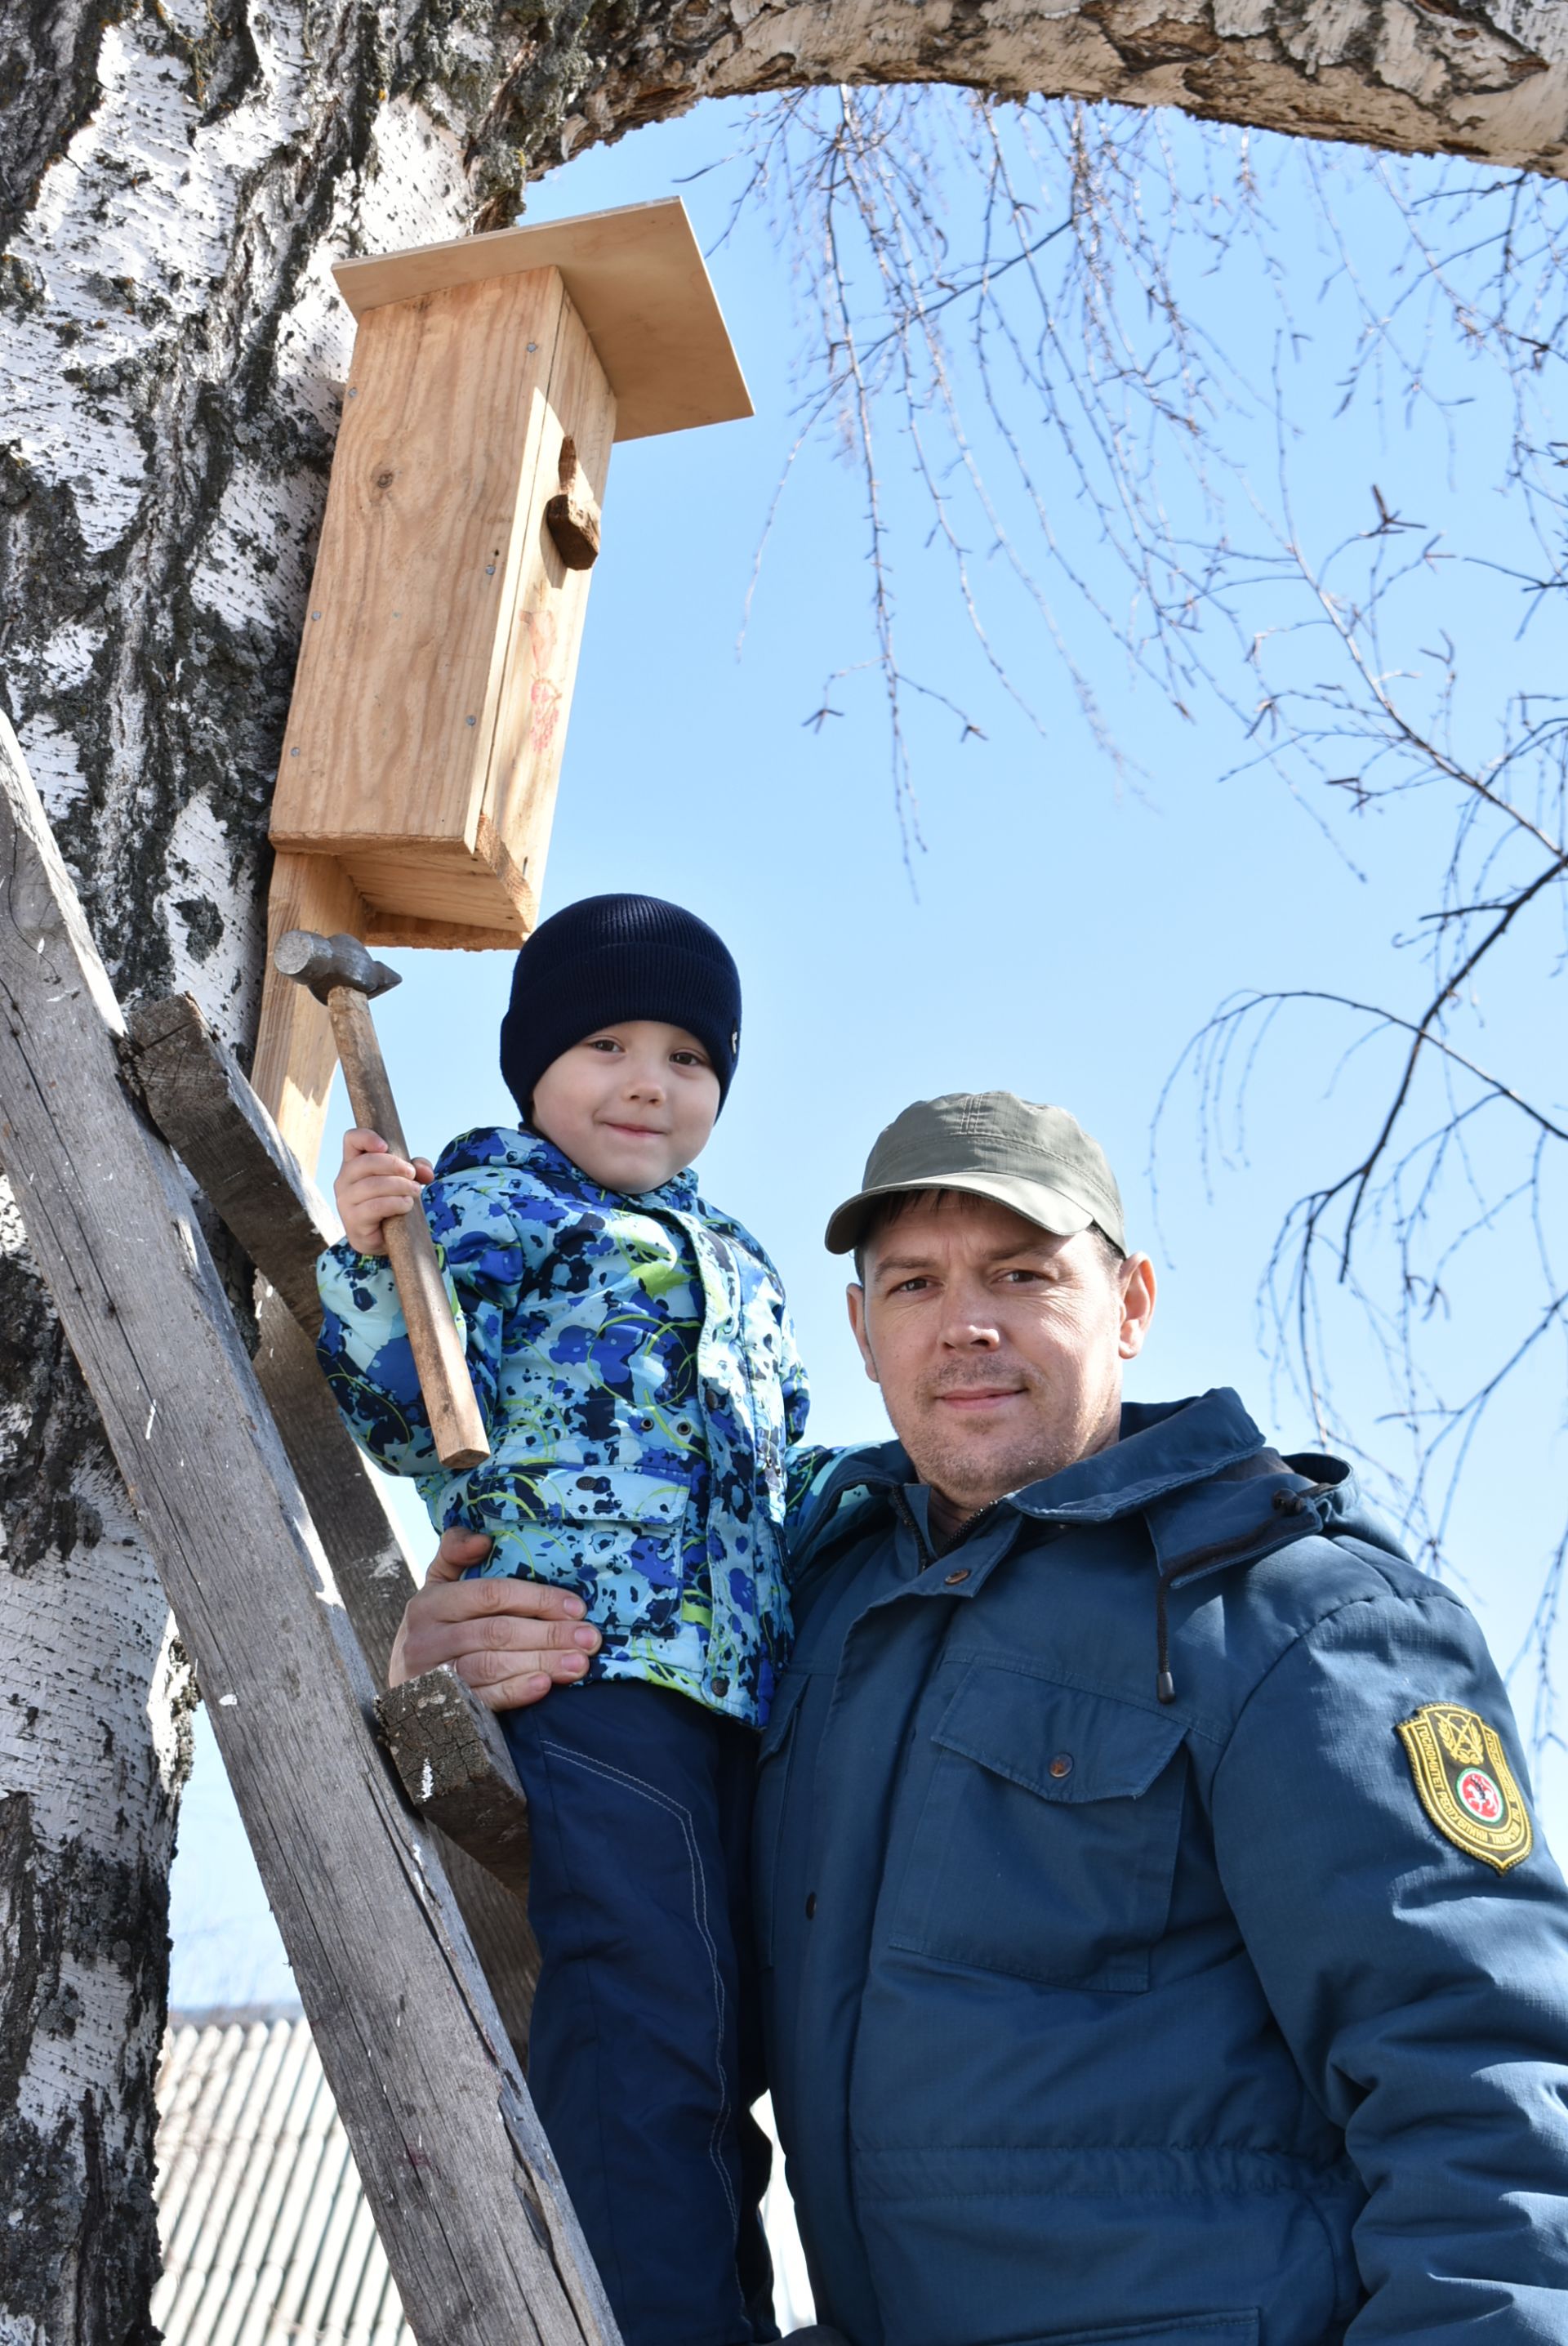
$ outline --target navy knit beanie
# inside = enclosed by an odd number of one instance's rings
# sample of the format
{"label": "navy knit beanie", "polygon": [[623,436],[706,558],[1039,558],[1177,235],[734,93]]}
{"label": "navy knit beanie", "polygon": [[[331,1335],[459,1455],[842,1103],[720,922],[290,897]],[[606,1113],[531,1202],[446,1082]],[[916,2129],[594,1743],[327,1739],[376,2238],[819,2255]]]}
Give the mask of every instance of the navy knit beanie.
{"label": "navy knit beanie", "polygon": [[740,982],[734,961],[718,935],[696,915],[665,901],[635,894],[606,894],[576,901],[536,928],[517,956],[509,1006],[501,1026],[500,1060],[503,1076],[525,1121],[537,1079],[555,1058],[599,1028],[623,1021],[645,1018],[683,1027],[703,1044],[719,1082],[721,1107],[738,1062],[741,1008]]}

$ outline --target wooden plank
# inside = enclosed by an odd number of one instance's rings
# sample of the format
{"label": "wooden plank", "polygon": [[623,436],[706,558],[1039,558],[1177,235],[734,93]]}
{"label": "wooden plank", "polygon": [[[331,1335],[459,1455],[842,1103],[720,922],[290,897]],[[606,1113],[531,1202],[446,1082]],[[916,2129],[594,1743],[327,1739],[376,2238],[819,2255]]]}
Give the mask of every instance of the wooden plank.
{"label": "wooden plank", "polygon": [[424,840],[369,831],[337,840],[334,850],[367,905],[365,942],[398,945],[420,943],[429,924],[473,929],[514,953],[533,925],[534,913],[525,875],[497,840]]}
{"label": "wooden plank", "polygon": [[364,935],[366,914],[359,893],[342,868],[330,855],[279,852],[275,859],[268,907],[267,957],[251,1081],[260,1100],[274,1119],[280,1135],[308,1174],[315,1172],[337,1056],[328,1013],[307,991],[273,969],[270,953],[280,936],[291,928]]}
{"label": "wooden plank", "polygon": [[[484,821],[507,846],[526,887],[525,911],[530,929],[535,923],[585,617],[591,573],[568,568],[546,526],[533,532],[519,582],[506,668],[500,677],[484,804]],[[616,416],[615,397],[582,320],[569,300],[563,308],[559,342],[549,385],[548,425],[541,453],[540,494],[558,481],[562,444],[568,436],[575,443],[578,472],[596,508],[603,506]]]}
{"label": "wooden plank", "polygon": [[193,997],[184,994],[139,1003],[126,1015],[132,1066],[148,1110],[226,1225],[303,1328],[313,1335],[322,1321],[314,1266],[321,1250],[342,1234],[336,1216],[294,1157],[234,1058],[211,1032]]}
{"label": "wooden plank", "polygon": [[529,1844],[528,1809],[499,1725],[453,1667],[446,1666],[386,1690],[376,1700],[388,1751],[410,1800],[519,1898],[526,1898]]}
{"label": "wooden plank", "polygon": [[409,915],[381,915],[370,907],[361,938],[369,947],[404,946],[449,950],[515,952],[521,934],[516,913],[504,928],[483,928],[455,920],[413,918]]}
{"label": "wooden plank", "polygon": [[690,221],[679,199],[667,199],[552,222],[526,225],[336,264],[333,274],[356,319],[375,308],[454,286],[550,265],[560,271],[601,360],[617,402],[616,439],[629,440],[751,415],[752,404]]}
{"label": "wooden plank", "polygon": [[49,1283],[201,1681],[227,1769],[410,2321],[423,2346],[609,2346],[616,2330],[431,1838],[399,1801],[369,1729],[372,1684],[169,1152],[132,1107],[115,1055],[123,1023],[10,728],[0,723],[0,1144],[34,1257]]}

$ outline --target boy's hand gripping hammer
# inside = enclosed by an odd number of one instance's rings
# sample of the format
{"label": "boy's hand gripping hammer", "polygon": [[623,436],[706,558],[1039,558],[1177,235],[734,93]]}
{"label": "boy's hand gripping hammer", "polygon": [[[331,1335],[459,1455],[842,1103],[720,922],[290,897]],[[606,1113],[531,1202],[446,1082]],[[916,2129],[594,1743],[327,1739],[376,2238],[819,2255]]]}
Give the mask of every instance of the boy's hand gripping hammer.
{"label": "boy's hand gripping hammer", "polygon": [[[490,1454],[484,1424],[438,1263],[434,1241],[422,1205],[405,1215],[387,1217],[382,1232],[438,1455],[443,1467],[461,1468],[478,1464]],[[330,937],[295,929],[281,937],[272,955],[278,972],[305,985],[328,1010],[355,1121],[381,1137],[396,1156],[410,1157],[369,1010],[369,1001],[401,982],[398,974],[372,957],[361,942],[342,933]]]}

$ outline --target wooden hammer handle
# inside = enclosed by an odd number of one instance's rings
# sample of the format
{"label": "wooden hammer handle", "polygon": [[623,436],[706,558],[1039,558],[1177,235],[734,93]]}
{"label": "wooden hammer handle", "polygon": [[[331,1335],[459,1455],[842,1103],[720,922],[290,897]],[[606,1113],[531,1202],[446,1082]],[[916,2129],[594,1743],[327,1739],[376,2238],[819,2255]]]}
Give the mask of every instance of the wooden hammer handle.
{"label": "wooden hammer handle", "polygon": [[[462,1468],[479,1464],[491,1454],[464,1354],[441,1274],[434,1241],[422,1205],[406,1215],[389,1217],[382,1230],[438,1455],[443,1467]],[[331,987],[327,1003],[355,1123],[378,1134],[395,1155],[410,1156],[364,994],[347,985]]]}

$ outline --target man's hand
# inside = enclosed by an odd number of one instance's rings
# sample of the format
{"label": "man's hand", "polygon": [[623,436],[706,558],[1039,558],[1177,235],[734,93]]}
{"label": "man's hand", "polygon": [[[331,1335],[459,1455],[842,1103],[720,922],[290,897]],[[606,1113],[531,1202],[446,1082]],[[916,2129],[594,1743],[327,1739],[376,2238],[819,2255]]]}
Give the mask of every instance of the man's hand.
{"label": "man's hand", "polygon": [[545,1697],[555,1684],[581,1678],[602,1639],[599,1631],[585,1623],[583,1599],[554,1586],[510,1578],[462,1579],[463,1571],[483,1560],[493,1544],[484,1535],[450,1529],[443,1533],[423,1587],[408,1602],[389,1664],[389,1683],[392,1685],[450,1663],[492,1710],[524,1707]]}
{"label": "man's hand", "polygon": [[407,1160],[392,1153],[382,1137],[366,1129],[351,1129],[344,1135],[342,1164],[334,1185],[334,1197],[347,1239],[361,1254],[380,1256],[387,1252],[383,1226],[386,1220],[410,1212],[418,1200],[421,1188],[433,1178],[433,1166],[424,1158]]}

